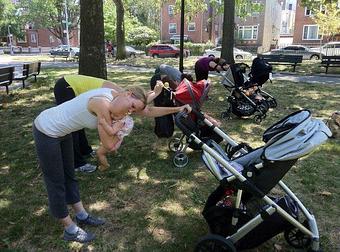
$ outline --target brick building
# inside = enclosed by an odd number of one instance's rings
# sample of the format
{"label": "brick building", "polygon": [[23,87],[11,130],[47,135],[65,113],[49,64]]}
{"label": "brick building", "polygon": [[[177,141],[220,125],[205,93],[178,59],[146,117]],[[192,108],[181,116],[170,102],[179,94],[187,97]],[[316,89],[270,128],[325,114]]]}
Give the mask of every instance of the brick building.
{"label": "brick building", "polygon": [[[16,38],[15,41],[16,46],[29,47],[54,47],[59,45],[63,43],[57,38],[47,29],[25,29],[25,37],[24,39],[20,39]],[[79,34],[78,30],[74,30],[70,36],[70,46],[79,46]]]}
{"label": "brick building", "polygon": [[[214,11],[208,3],[208,11],[203,12],[198,14],[189,22],[185,19],[184,29],[184,33],[190,42],[191,41],[197,43],[204,43],[210,41],[214,42],[216,38],[220,37],[222,28],[221,25],[221,17],[214,17]],[[171,0],[163,3],[161,9],[161,26],[160,24],[161,40],[163,42],[170,42],[172,37],[175,35],[180,36],[180,14],[175,14],[174,10],[175,6],[175,0]],[[211,23],[208,21],[211,16]]]}
{"label": "brick building", "polygon": [[279,0],[260,0],[256,2],[263,4],[263,11],[259,12],[254,12],[248,17],[241,19],[238,17],[235,18],[237,36],[236,34],[235,38],[235,42],[236,46],[251,49],[260,53],[267,51],[276,46],[278,42],[280,32],[281,14],[281,6]]}
{"label": "brick building", "polygon": [[327,41],[325,37],[324,39],[319,33],[319,28],[317,24],[315,23],[311,17],[313,14],[311,10],[306,7],[303,7],[300,0],[298,0],[297,3],[295,18],[295,25],[293,41],[294,44],[301,44],[307,46],[317,46]]}

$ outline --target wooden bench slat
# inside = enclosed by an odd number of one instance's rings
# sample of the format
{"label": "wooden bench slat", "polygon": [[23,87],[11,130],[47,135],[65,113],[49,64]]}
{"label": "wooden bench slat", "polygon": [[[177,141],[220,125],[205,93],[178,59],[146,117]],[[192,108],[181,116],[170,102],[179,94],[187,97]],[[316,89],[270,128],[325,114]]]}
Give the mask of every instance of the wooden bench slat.
{"label": "wooden bench slat", "polygon": [[323,56],[321,62],[321,67],[325,67],[326,69],[326,73],[325,71],[326,75],[328,72],[328,68],[331,67],[340,67],[340,56]]}
{"label": "wooden bench slat", "polygon": [[302,63],[302,55],[285,55],[281,54],[277,55],[271,55],[273,54],[267,55],[259,54],[258,56],[266,61],[270,64],[275,65],[289,65],[293,66],[293,70],[295,73],[295,69],[297,65],[297,64]]}
{"label": "wooden bench slat", "polygon": [[9,90],[8,86],[12,83],[14,75],[14,66],[9,66],[11,67],[6,67],[0,68],[0,86],[5,86],[6,88],[6,93],[9,94]]}
{"label": "wooden bench slat", "polygon": [[23,66],[22,75],[15,76],[14,80],[21,80],[23,84],[23,88],[25,88],[25,80],[30,77],[33,76],[34,76],[36,83],[36,76],[40,74],[41,62],[36,62],[32,63],[25,63]]}

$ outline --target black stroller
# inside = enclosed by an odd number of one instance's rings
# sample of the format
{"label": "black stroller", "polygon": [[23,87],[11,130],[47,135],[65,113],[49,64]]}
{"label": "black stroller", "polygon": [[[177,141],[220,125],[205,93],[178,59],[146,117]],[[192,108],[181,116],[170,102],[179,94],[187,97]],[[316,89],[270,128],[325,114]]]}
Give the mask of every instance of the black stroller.
{"label": "black stroller", "polygon": [[[242,148],[232,154],[225,152],[221,147],[213,141],[203,143],[190,129],[190,119],[183,112],[178,114],[175,119],[176,124],[190,140],[201,146],[202,150],[202,158],[209,171],[219,180],[220,184],[216,190],[210,195],[203,210],[203,214],[209,226],[211,234],[202,237],[196,245],[195,251],[233,251],[254,248],[278,234],[283,233],[286,240],[292,247],[319,251],[319,234],[315,218],[281,179],[286,174],[299,158],[309,153],[331,136],[331,132],[321,120],[311,118],[311,113],[307,110],[301,110],[286,117],[266,130],[263,135],[264,146],[254,150]],[[237,144],[218,128],[213,126],[203,115],[197,113],[205,123],[224,138],[232,147],[236,148]],[[285,194],[283,197],[273,197],[268,195],[277,184]]]}
{"label": "black stroller", "polygon": [[264,119],[269,108],[275,108],[277,105],[275,98],[265,91],[261,90],[262,85],[269,79],[271,78],[272,67],[261,58],[254,58],[251,68],[246,64],[242,63],[231,64],[227,71],[219,73],[222,78],[222,85],[231,93],[227,98],[229,105],[227,111],[221,113],[222,118],[230,118],[231,114],[232,113],[239,117],[246,117],[254,115],[254,120],[259,123]]}

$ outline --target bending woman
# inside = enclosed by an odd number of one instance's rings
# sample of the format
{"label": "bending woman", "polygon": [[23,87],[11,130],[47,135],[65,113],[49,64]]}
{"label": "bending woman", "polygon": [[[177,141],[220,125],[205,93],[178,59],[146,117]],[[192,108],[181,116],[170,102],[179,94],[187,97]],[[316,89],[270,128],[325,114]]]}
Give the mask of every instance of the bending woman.
{"label": "bending woman", "polygon": [[204,79],[207,80],[208,78],[209,71],[223,71],[229,66],[224,59],[216,57],[212,57],[211,56],[207,57],[203,57],[198,60],[195,64],[195,68],[196,82],[197,82]]}
{"label": "bending woman", "polygon": [[[70,100],[83,93],[91,90],[103,87],[104,88],[110,88],[118,92],[124,91],[124,89],[112,82],[104,79],[89,76],[81,75],[65,75],[65,76],[57,80],[54,89],[54,95],[57,105],[65,102]],[[74,167],[77,171],[88,172],[92,172],[96,170],[96,166],[91,164],[87,163],[85,157],[93,153],[94,153],[92,148],[88,142],[84,129],[77,130],[79,131],[72,132],[72,136],[74,153]],[[147,94],[149,99],[151,99],[158,95],[161,92],[162,88],[156,87],[155,91],[159,93],[151,91]]]}
{"label": "bending woman", "polygon": [[104,220],[90,215],[85,210],[81,201],[78,187],[78,183],[75,177],[72,142],[72,138],[71,133],[84,128],[88,128],[93,129],[97,128],[102,146],[108,151],[114,151],[116,146],[110,126],[112,120],[121,120],[126,114],[133,113],[137,113],[146,116],[160,116],[181,111],[185,109],[191,110],[190,106],[184,106],[176,108],[150,108],[146,106],[147,102],[147,98],[144,90],[138,87],[131,87],[128,91],[116,92],[112,92],[112,89],[105,88],[95,89],[84,93],[69,101],[43,111],[38,115],[33,124],[33,132],[39,163],[43,173],[45,185],[48,193],[49,208],[53,216],[59,220],[64,227],[63,239],[69,241],[88,242],[94,239],[95,235],[80,228],[71,218],[68,211],[67,205],[71,205],[76,215],[76,221],[78,224],[96,226],[104,224]]}

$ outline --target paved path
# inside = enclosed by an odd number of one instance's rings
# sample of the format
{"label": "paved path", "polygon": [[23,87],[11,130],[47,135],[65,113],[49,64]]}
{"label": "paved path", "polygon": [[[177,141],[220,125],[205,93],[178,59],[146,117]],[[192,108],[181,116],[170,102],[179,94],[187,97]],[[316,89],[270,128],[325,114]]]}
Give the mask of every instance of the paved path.
{"label": "paved path", "polygon": [[[273,73],[273,80],[285,80],[294,82],[298,83],[325,84],[340,84],[340,75],[336,74],[327,74],[304,75],[297,73],[288,73],[283,72],[279,73]],[[124,72],[128,71],[137,72],[142,72],[149,73],[154,71],[154,68],[139,67],[123,65],[118,65],[108,64],[107,67],[114,71],[120,71]],[[42,62],[42,70],[45,68],[66,68],[68,67],[73,68],[78,67],[78,62],[56,61],[55,62],[51,61],[52,62]],[[20,72],[22,68],[22,63],[16,62],[7,61],[0,58],[0,67],[11,65],[16,66],[16,71]],[[22,87],[21,82],[15,82],[10,86],[10,90]],[[0,90],[4,89],[4,87],[0,87]],[[30,84],[28,81],[27,83],[28,87]],[[193,74],[194,72],[188,71]]]}

